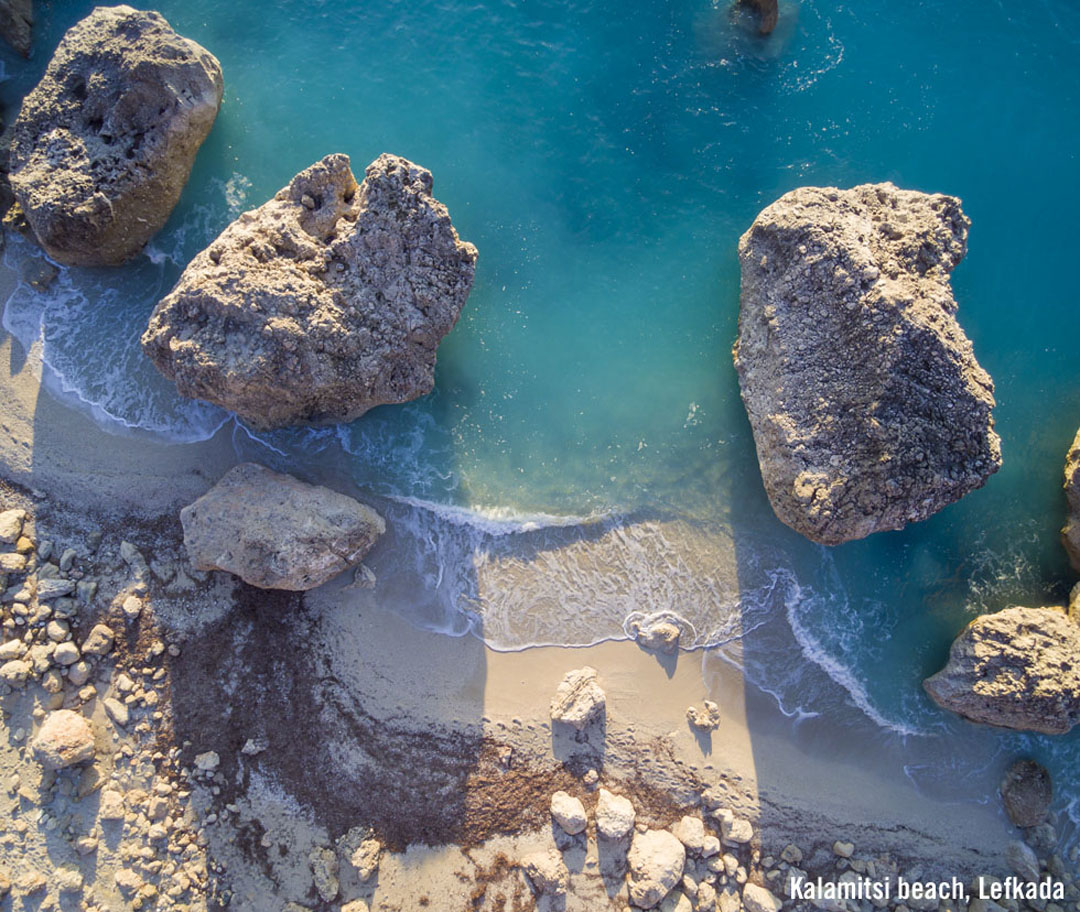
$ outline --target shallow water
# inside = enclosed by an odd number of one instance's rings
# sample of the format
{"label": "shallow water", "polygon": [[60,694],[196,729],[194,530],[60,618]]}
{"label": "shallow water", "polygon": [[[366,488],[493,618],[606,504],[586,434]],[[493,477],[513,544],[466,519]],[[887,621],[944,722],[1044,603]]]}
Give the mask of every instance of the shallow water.
{"label": "shallow water", "polygon": [[[1071,0],[1040,0],[1023,8],[985,0],[784,2],[778,32],[762,41],[747,18],[708,2],[548,2],[276,3],[161,0],[156,8],[220,58],[227,82],[225,106],[173,217],[142,258],[118,270],[65,270],[47,296],[23,286],[7,304],[3,322],[26,342],[40,335],[58,387],[115,432],[149,431],[177,441],[203,439],[231,418],[219,410],[181,400],[140,354],[136,343],[151,309],[190,258],[239,212],[264,201],[296,172],[328,152],[349,152],[356,171],[385,150],[428,166],[461,235],[481,250],[476,285],[460,323],[440,349],[436,393],[406,407],[383,407],[346,427],[237,437],[244,454],[288,468],[344,447],[359,487],[386,500],[398,548],[417,557],[407,596],[417,622],[459,635],[473,629],[501,649],[622,636],[630,618],[675,611],[692,646],[712,645],[746,671],[804,731],[857,719],[884,738],[921,786],[998,765],[1017,750],[1031,751],[1061,773],[1080,758],[1080,738],[1019,737],[977,731],[933,708],[918,684],[943,662],[951,637],[974,614],[1011,605],[1062,602],[1071,580],[1056,536],[1063,517],[1061,460],[1080,419],[1080,366],[1073,348],[1079,323],[1070,268],[1080,173],[1077,164],[1080,10]],[[1005,466],[986,487],[923,524],[826,551],[783,528],[765,499],[730,357],[738,310],[737,239],[761,208],[794,186],[879,181],[960,196],[973,221],[969,255],[953,275],[960,320],[996,384]],[[82,2],[46,6],[29,66],[5,57],[4,99],[16,99],[37,79],[61,33],[93,6]]]}

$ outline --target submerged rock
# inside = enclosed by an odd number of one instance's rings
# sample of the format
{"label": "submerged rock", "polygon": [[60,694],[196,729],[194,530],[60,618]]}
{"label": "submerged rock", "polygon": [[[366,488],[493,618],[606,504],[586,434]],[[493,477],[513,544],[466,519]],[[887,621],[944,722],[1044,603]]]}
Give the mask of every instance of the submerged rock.
{"label": "submerged rock", "polygon": [[1037,826],[1045,822],[1048,815],[1053,792],[1050,774],[1044,767],[1032,760],[1020,760],[1010,766],[1001,784],[1000,789],[1006,811],[1011,821],[1018,827],[1025,828]]}
{"label": "submerged rock", "polygon": [[778,0],[738,0],[740,5],[753,8],[759,16],[759,33],[763,35],[770,34],[775,28],[778,22],[779,13],[778,6]]}
{"label": "submerged rock", "polygon": [[233,467],[209,492],[181,511],[185,547],[196,570],[222,570],[233,573],[249,584],[267,589],[305,590],[314,588],[361,561],[385,529],[385,522],[373,509],[325,487],[310,485],[250,462]]}
{"label": "submerged rock", "polygon": [[1080,571],[1080,432],[1079,430],[1066,456],[1064,484],[1068,508],[1066,524],[1062,530],[1062,540],[1072,566],[1075,570]]}
{"label": "submerged rock", "polygon": [[31,49],[31,31],[34,20],[32,6],[32,0],[0,0],[0,36],[5,41],[23,57],[28,57]]}
{"label": "submerged rock", "polygon": [[144,351],[185,396],[206,400],[230,410],[258,428],[350,421],[377,405],[410,401],[433,390],[437,346],[456,322],[473,284],[477,248],[460,241],[445,206],[433,198],[431,173],[402,158],[383,154],[367,168],[365,180],[358,186],[346,155],[330,155],[299,174],[268,203],[241,216],[188,265],[173,291],[157,305],[142,341]]}
{"label": "submerged rock", "polygon": [[924,681],[924,687],[937,704],[974,721],[1013,729],[1059,734],[1069,731],[1080,719],[1080,667],[1076,658],[1080,651],[1080,627],[1060,608],[1049,607],[1037,608],[1015,607],[977,618],[954,640],[946,668]]}
{"label": "submerged rock", "polygon": [[65,34],[39,83],[25,99],[12,130],[10,182],[15,196],[37,240],[53,258],[68,265],[116,265],[136,255],[167,220],[189,176],[197,150],[209,132],[220,107],[224,84],[219,62],[200,45],[177,34],[160,14],[119,6],[97,8]]}
{"label": "submerged rock", "polygon": [[597,670],[587,666],[567,673],[552,699],[550,713],[553,722],[562,723],[580,731],[592,722],[603,717],[606,709],[606,695],[597,682]]}
{"label": "submerged rock", "polygon": [[889,183],[851,188],[800,188],[765,208],[739,242],[742,278],[739,330],[734,359],[768,497],[779,519],[815,542],[836,544],[925,519],[984,483],[1001,466],[1000,441],[993,429],[993,385],[956,320],[949,275],[965,254],[969,222],[954,197],[899,190]]}

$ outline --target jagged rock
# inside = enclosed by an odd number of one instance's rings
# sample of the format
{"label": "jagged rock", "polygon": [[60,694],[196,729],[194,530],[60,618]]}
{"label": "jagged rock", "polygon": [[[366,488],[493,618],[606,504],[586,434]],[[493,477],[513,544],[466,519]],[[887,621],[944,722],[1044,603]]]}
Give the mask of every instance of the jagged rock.
{"label": "jagged rock", "polygon": [[742,901],[746,912],[780,912],[782,901],[768,890],[749,881],[743,888]]}
{"label": "jagged rock", "polygon": [[322,847],[315,847],[309,854],[309,863],[315,888],[324,902],[331,902],[337,897],[340,888],[338,879],[339,865],[337,856],[333,849]]}
{"label": "jagged rock", "polygon": [[705,833],[703,821],[697,817],[686,815],[670,828],[673,833],[683,844],[690,854],[701,855],[704,847]]}
{"label": "jagged rock", "polygon": [[1034,827],[1046,822],[1053,794],[1050,774],[1043,766],[1031,760],[1020,760],[1011,765],[1005,775],[1000,787],[1001,794],[1006,811],[1011,821],[1017,826],[1023,828]]}
{"label": "jagged rock", "polygon": [[597,673],[595,669],[587,666],[582,668],[568,672],[558,687],[556,693],[552,699],[550,713],[552,721],[568,725],[577,730],[582,730],[590,723],[604,716],[606,708],[606,696],[596,681]]}
{"label": "jagged rock", "polygon": [[31,744],[36,759],[48,770],[58,770],[93,759],[95,755],[93,731],[85,718],[72,710],[60,709],[49,714]]}
{"label": "jagged rock", "polygon": [[349,497],[320,486],[314,486],[249,462],[234,467],[207,493],[180,512],[185,545],[193,565],[198,570],[224,570],[259,588],[306,590],[320,585],[362,560],[385,529],[385,522],[375,511]]}
{"label": "jagged rock", "polygon": [[671,621],[662,618],[649,620],[631,622],[629,631],[639,645],[645,648],[659,651],[665,654],[673,654],[677,650],[681,634],[679,626]]}
{"label": "jagged rock", "polygon": [[737,0],[741,5],[753,8],[759,16],[759,33],[763,35],[770,34],[775,28],[778,22],[779,15],[778,0]]}
{"label": "jagged rock", "polygon": [[755,441],[763,481],[774,511],[782,521],[817,543],[836,544],[925,519],[983,484],[1001,465],[1000,440],[993,430],[993,385],[957,322],[949,275],[965,254],[969,222],[954,197],[899,190],[889,183],[851,188],[800,188],[764,209],[739,241],[742,279],[739,333],[733,354]]}
{"label": "jagged rock", "polygon": [[636,816],[636,812],[630,800],[622,796],[615,795],[602,787],[599,791],[595,814],[597,831],[601,837],[611,840],[619,840],[629,836],[633,830]]}
{"label": "jagged rock", "polygon": [[631,903],[643,909],[651,908],[661,902],[682,878],[686,857],[685,847],[673,834],[665,830],[647,830],[643,833],[635,832],[627,857],[629,872],[628,890]]}
{"label": "jagged rock", "polygon": [[0,542],[8,544],[14,544],[21,538],[26,515],[25,509],[10,509],[0,512]]}
{"label": "jagged rock", "polygon": [[218,61],[200,45],[175,33],[160,13],[138,11],[123,5],[97,8],[65,34],[38,85],[26,96],[12,130],[10,180],[14,195],[40,245],[57,261],[71,265],[116,265],[136,255],[166,221],[187,181],[197,150],[211,129],[222,99],[223,79]]}
{"label": "jagged rock", "polygon": [[552,796],[550,804],[550,812],[556,823],[569,835],[576,835],[584,831],[587,825],[587,816],[582,801],[570,795],[564,791],[556,791]]}
{"label": "jagged rock", "polygon": [[556,897],[566,895],[570,882],[569,873],[559,853],[553,849],[532,853],[522,858],[521,867],[534,891],[538,894]]}
{"label": "jagged rock", "polygon": [[114,641],[113,630],[104,624],[97,624],[92,628],[82,646],[82,654],[87,655],[94,655],[101,656],[107,654],[112,648]]}
{"label": "jagged rock", "polygon": [[677,890],[673,890],[664,899],[660,905],[660,912],[694,912],[694,904],[683,891]]}
{"label": "jagged rock", "polygon": [[1049,607],[1037,608],[1015,607],[975,618],[953,642],[947,667],[924,681],[924,688],[938,705],[973,721],[1014,729],[1056,734],[1067,732],[1080,718],[1080,670],[1075,659],[1080,649],[1080,627],[1060,608]]}
{"label": "jagged rock", "polygon": [[1073,569],[1080,571],[1080,432],[1079,430],[1066,456],[1064,484],[1068,508],[1066,524],[1062,530],[1062,540]]}
{"label": "jagged rock", "polygon": [[28,57],[31,49],[33,17],[32,0],[0,0],[0,36],[5,41],[23,57]]}
{"label": "jagged rock", "polygon": [[460,241],[445,207],[431,196],[432,174],[404,158],[383,154],[367,168],[365,180],[358,187],[345,154],[330,155],[299,174],[269,202],[235,221],[188,265],[173,291],[157,305],[141,343],[146,353],[183,395],[219,404],[258,428],[350,421],[377,405],[409,401],[432,391],[437,345],[456,323],[472,285],[477,255],[475,247]]}
{"label": "jagged rock", "polygon": [[692,727],[705,732],[711,732],[720,727],[721,719],[719,708],[715,702],[706,700],[700,710],[692,706],[687,708],[687,720]]}

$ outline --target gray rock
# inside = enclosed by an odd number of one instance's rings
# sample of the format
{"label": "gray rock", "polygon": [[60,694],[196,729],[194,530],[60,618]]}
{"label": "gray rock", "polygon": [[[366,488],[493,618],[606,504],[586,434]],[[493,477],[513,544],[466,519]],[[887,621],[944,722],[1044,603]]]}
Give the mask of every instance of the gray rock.
{"label": "gray rock", "polygon": [[33,22],[32,0],[0,0],[0,36],[23,57],[28,57],[31,49],[32,37],[31,33]]}
{"label": "gray rock", "polygon": [[336,853],[332,849],[323,847],[316,847],[309,853],[309,862],[315,887],[324,902],[331,902],[337,897],[340,887],[338,878],[339,864]]}
{"label": "gray rock", "polygon": [[1062,530],[1062,541],[1073,569],[1080,572],[1080,431],[1078,431],[1066,456],[1065,471],[1065,488],[1067,504],[1067,521]]}
{"label": "gray rock", "polygon": [[606,710],[606,696],[598,684],[596,670],[587,666],[582,668],[568,672],[558,687],[551,703],[550,713],[552,721],[568,725],[577,730],[581,730],[594,721],[603,717]]}
{"label": "gray rock", "polygon": [[36,759],[48,770],[57,770],[94,759],[95,754],[93,731],[85,718],[78,713],[70,710],[62,709],[49,713],[31,744]]}
{"label": "gray rock", "polygon": [[221,405],[257,428],[349,421],[380,404],[407,402],[432,391],[437,345],[455,324],[472,286],[477,254],[475,247],[459,240],[445,207],[431,196],[432,174],[403,158],[383,154],[367,168],[365,180],[358,187],[346,155],[330,155],[299,174],[267,204],[242,215],[188,265],[174,290],[157,305],[142,341],[144,351],[184,395]]}
{"label": "gray rock", "polygon": [[559,897],[566,895],[570,882],[569,873],[559,853],[553,849],[528,854],[521,859],[521,867],[533,890],[538,894],[546,896]]}
{"label": "gray rock", "polygon": [[755,440],[763,481],[774,510],[782,521],[817,543],[836,544],[923,520],[981,485],[1001,466],[1000,439],[993,430],[993,385],[956,320],[949,274],[964,256],[969,223],[956,198],[899,190],[888,183],[850,189],[802,188],[789,193],[763,211],[739,242],[742,277],[739,333],[733,356]]}
{"label": "gray rock", "polygon": [[39,578],[37,588],[37,596],[40,601],[46,601],[70,595],[75,591],[76,584],[73,580]]}
{"label": "gray rock", "polygon": [[320,585],[362,560],[385,529],[385,522],[374,510],[348,497],[321,486],[308,485],[288,475],[279,474],[250,462],[232,468],[208,493],[180,512],[185,545],[193,565],[197,570],[223,570],[235,574],[249,584],[267,589],[306,590]]}
{"label": "gray rock", "polygon": [[1020,841],[1011,841],[1006,849],[1006,861],[1009,867],[1018,877],[1029,882],[1038,882],[1040,869],[1038,858],[1032,848]]}
{"label": "gray rock", "polygon": [[683,844],[688,852],[695,855],[701,855],[704,847],[705,833],[703,821],[697,817],[686,815],[671,828],[673,833]]}
{"label": "gray rock", "polygon": [[569,835],[576,835],[584,831],[587,825],[587,818],[584,806],[580,799],[574,797],[563,791],[557,791],[552,796],[550,804],[550,812],[556,823]]}
{"label": "gray rock", "polygon": [[682,878],[686,857],[684,845],[671,833],[664,830],[647,830],[643,833],[635,832],[627,857],[629,870],[628,891],[632,904],[644,909],[652,908],[661,902]]}
{"label": "gray rock", "polygon": [[924,681],[924,688],[938,705],[974,721],[1008,728],[1054,734],[1066,733],[1080,718],[1080,669],[1075,658],[1080,652],[1080,627],[1060,608],[1036,608],[1014,607],[992,614],[979,616],[966,627],[953,643],[946,668]]}
{"label": "gray rock", "polygon": [[124,5],[97,8],[65,34],[38,85],[25,98],[12,131],[10,184],[35,237],[54,260],[71,265],[116,265],[136,255],[167,220],[187,180],[198,149],[211,128],[222,100],[223,80],[218,61],[201,46],[175,33],[159,13],[138,11]]}
{"label": "gray rock", "polygon": [[1051,778],[1049,772],[1041,765],[1031,760],[1021,760],[1012,764],[1006,772],[1000,787],[1001,794],[1006,811],[1011,821],[1017,826],[1023,828],[1034,827],[1044,823],[1048,815],[1053,793]]}
{"label": "gray rock", "polygon": [[622,796],[615,795],[606,789],[601,788],[598,793],[598,799],[595,814],[597,831],[600,837],[610,840],[620,840],[626,838],[633,831],[636,814],[634,807],[630,800]]}
{"label": "gray rock", "polygon": [[122,702],[114,698],[106,698],[103,702],[105,712],[117,727],[123,729],[128,725],[130,717],[128,707]]}

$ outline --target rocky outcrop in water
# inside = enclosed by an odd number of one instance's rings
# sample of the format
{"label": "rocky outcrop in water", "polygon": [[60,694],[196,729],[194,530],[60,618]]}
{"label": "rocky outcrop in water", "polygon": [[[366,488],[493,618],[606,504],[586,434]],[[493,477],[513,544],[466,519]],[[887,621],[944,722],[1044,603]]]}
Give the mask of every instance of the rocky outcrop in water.
{"label": "rocky outcrop in water", "polygon": [[235,574],[249,584],[261,588],[300,591],[317,587],[360,561],[386,529],[383,519],[372,509],[328,488],[310,485],[250,462],[233,467],[209,492],[181,511],[185,547],[196,570],[221,570]]}
{"label": "rocky outcrop in water", "polygon": [[0,37],[5,41],[23,57],[28,57],[31,49],[33,17],[32,0],[0,0]]}
{"label": "rocky outcrop in water", "polygon": [[1066,523],[1062,531],[1062,540],[1072,566],[1075,570],[1080,571],[1080,432],[1079,430],[1066,456],[1065,471],[1065,490],[1068,510]]}
{"label": "rocky outcrop in water", "polygon": [[954,640],[946,668],[924,681],[925,690],[942,707],[974,721],[1007,728],[1053,734],[1067,733],[1080,718],[1080,627],[1060,607],[1035,608],[1015,607],[977,618]]}
{"label": "rocky outcrop in water", "polygon": [[445,207],[432,197],[432,174],[403,158],[384,154],[368,167],[364,182],[358,186],[346,155],[330,155],[299,174],[267,204],[242,215],[188,265],[174,290],[156,307],[142,341],[145,352],[183,395],[219,404],[258,428],[348,421],[381,404],[406,402],[432,391],[437,346],[455,324],[472,286],[477,250],[460,241]]}
{"label": "rocky outcrop in water", "polygon": [[197,151],[211,129],[221,103],[224,83],[218,60],[198,44],[177,34],[160,14],[121,7],[99,7],[65,34],[42,78],[23,103],[12,132],[10,179],[15,198],[40,245],[56,260],[73,266],[116,265],[136,255],[167,220],[188,178]]}
{"label": "rocky outcrop in water", "polygon": [[775,28],[778,22],[779,11],[778,6],[778,0],[738,0],[738,4],[754,9],[759,19],[759,33],[763,35],[770,34]]}
{"label": "rocky outcrop in water", "polygon": [[984,483],[1001,465],[1000,441],[993,429],[993,385],[956,320],[949,274],[965,255],[968,223],[956,198],[899,190],[889,183],[851,189],[803,188],[790,192],[761,212],[738,246],[742,270],[741,309],[734,358],[768,496],[779,519],[815,542],[836,544],[925,519]]}
{"label": "rocky outcrop in water", "polygon": [[1025,828],[1037,826],[1045,822],[1048,816],[1053,794],[1052,784],[1050,774],[1044,767],[1032,760],[1021,760],[1011,765],[1007,771],[1000,786],[1000,790],[1006,811],[1011,821],[1018,827]]}

